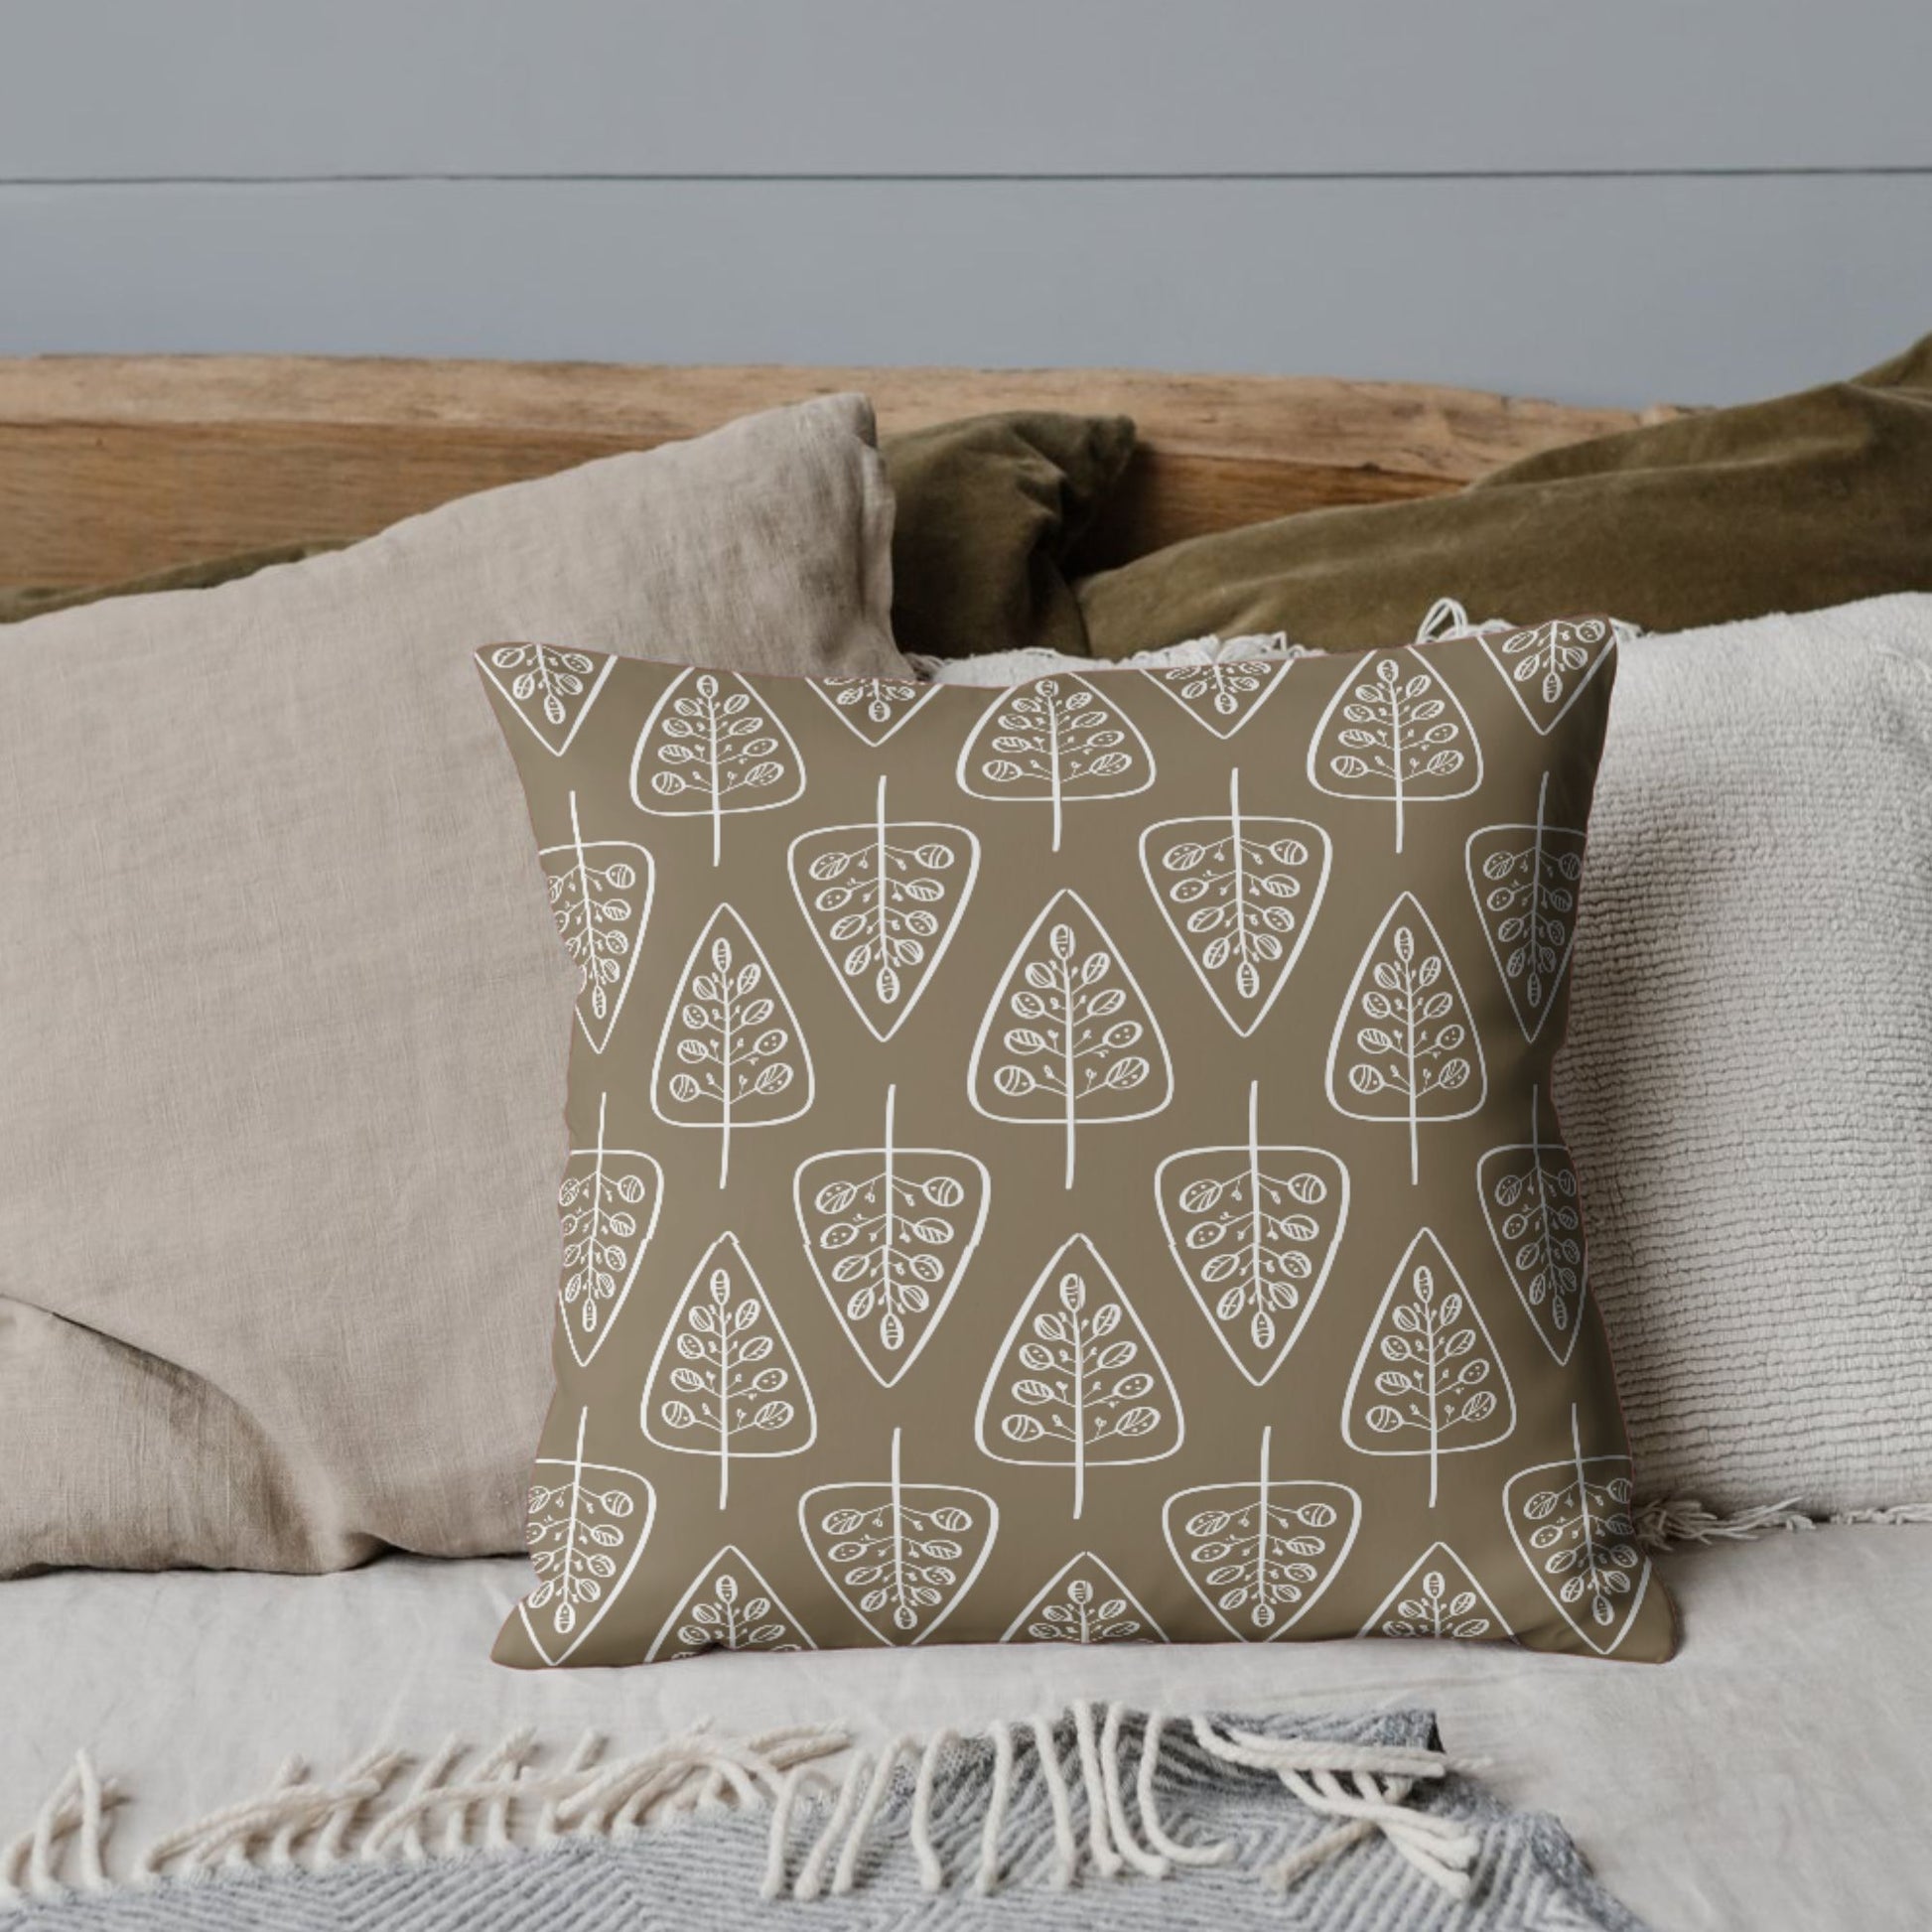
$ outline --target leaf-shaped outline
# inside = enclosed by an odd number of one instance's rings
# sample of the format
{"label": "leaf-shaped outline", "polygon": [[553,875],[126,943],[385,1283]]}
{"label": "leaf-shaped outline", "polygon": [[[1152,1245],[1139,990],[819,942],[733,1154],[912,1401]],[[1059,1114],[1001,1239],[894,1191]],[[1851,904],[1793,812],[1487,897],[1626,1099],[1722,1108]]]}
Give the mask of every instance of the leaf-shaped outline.
{"label": "leaf-shaped outline", "polygon": [[[727,1542],[700,1569],[665,1619],[644,1658],[645,1663],[656,1662],[702,1587],[710,1584],[729,1559],[735,1559],[735,1566],[755,1580],[757,1588],[768,1598],[789,1632],[799,1640],[798,1648],[815,1651],[820,1647],[763,1575],[738,1544]],[[679,1649],[673,1654],[676,1660],[703,1653]],[[774,1647],[769,1654],[780,1654]],[[729,1646],[713,1646],[721,1650]]]}
{"label": "leaf-shaped outline", "polygon": [[[1276,650],[1265,650],[1246,657],[1228,657],[1201,663],[1140,666],[1142,673],[1201,727],[1222,743],[1230,740],[1246,726],[1273,695],[1301,657],[1276,654]],[[1186,674],[1212,673],[1231,668],[1251,669],[1264,664],[1272,667],[1263,685],[1232,724],[1222,729],[1175,688]],[[1257,635],[1259,641],[1279,648],[1288,645],[1285,630]],[[1253,640],[1245,636],[1229,640],[1233,645]]]}
{"label": "leaf-shaped outline", "polygon": [[[601,1054],[606,1050],[634,976],[654,902],[655,860],[647,848],[631,842],[613,840],[585,840],[582,833],[576,788],[569,792],[571,840],[539,849],[539,863],[557,854],[573,854],[575,871],[587,871],[587,858],[590,853],[607,850],[636,855],[642,899],[633,928],[628,931],[629,947],[625,965],[600,1037],[584,1015],[584,1001],[590,991],[589,975],[575,1002],[576,1019],[592,1051]],[[588,923],[588,886],[580,897],[586,901],[585,912]],[[542,867],[548,880],[559,877],[546,866]]]}
{"label": "leaf-shaped outline", "polygon": [[1157,1642],[1168,1645],[1172,1641],[1158,1621],[1108,1563],[1091,1550],[1082,1550],[1074,1555],[1053,1574],[1021,1611],[999,1640],[1003,1644],[1042,1640],[1022,1638],[1020,1634],[1031,1617],[1051,1599],[1071,1573],[1083,1565],[1088,1565],[1106,1577],[1113,1587],[1152,1632],[1152,1636],[1121,1639],[1123,1643]]}
{"label": "leaf-shaped outline", "polygon": [[[979,1094],[982,1056],[1010,990],[1016,985],[1035,939],[1063,900],[1069,900],[1083,914],[1094,936],[1094,946],[1110,954],[1134,1000],[1145,1015],[1155,1047],[1159,1048],[1164,1085],[1159,1104],[1132,1114],[1108,1114],[1084,1118],[1075,1110],[1074,1127],[1118,1124],[1151,1118],[1165,1111],[1174,1096],[1174,1074],[1164,1031],[1123,952],[1082,897],[1069,887],[1056,891],[1032,921],[996,983],[977,1032],[967,1073],[968,1098],[975,1111],[989,1120],[1064,1130],[1064,1117],[997,1113],[982,1103]],[[1067,1187],[1072,1185],[1070,1157]]]}
{"label": "leaf-shaped outline", "polygon": [[[902,728],[942,687],[937,681],[926,681],[922,689],[916,677],[897,678],[861,673],[804,679],[804,681],[851,732],[872,749],[880,749]],[[850,708],[840,704],[835,691],[858,684],[880,687],[902,687],[918,690],[920,694],[878,736],[861,729],[848,714]]]}
{"label": "leaf-shaped outline", "polygon": [[[1343,1398],[1341,1432],[1343,1443],[1360,1454],[1389,1457],[1428,1456],[1431,1468],[1431,1509],[1436,1507],[1435,1484],[1440,1457],[1496,1447],[1513,1435],[1520,1418],[1513,1387],[1503,1355],[1474,1297],[1442,1242],[1426,1225],[1412,1238],[1379,1300],[1352,1368]],[[1390,1311],[1398,1297],[1410,1294],[1416,1267],[1438,1263],[1447,1278],[1440,1291],[1443,1296],[1460,1295],[1467,1323],[1474,1328],[1494,1367],[1508,1421],[1497,1433],[1473,1442],[1443,1445],[1441,1424],[1432,1430],[1426,1448],[1382,1447],[1357,1440],[1353,1426],[1357,1392],[1389,1322]],[[1431,1252],[1418,1259],[1426,1242]]]}
{"label": "leaf-shaped outline", "polygon": [[[652,816],[676,819],[702,818],[711,824],[714,869],[721,863],[722,818],[729,816],[779,809],[796,801],[806,791],[808,774],[802,753],[766,691],[755,686],[740,673],[693,666],[683,669],[663,690],[647,717],[631,754],[628,782],[631,799],[636,808]],[[646,803],[637,781],[644,752],[657,730],[659,721],[686,680],[706,676],[737,685],[752,701],[763,708],[762,725],[779,737],[781,753],[787,751],[797,778],[795,788],[781,796],[754,804],[725,805],[714,781],[709,803],[702,811],[673,809]]]}
{"label": "leaf-shaped outline", "polygon": [[1571,1404],[1572,1455],[1517,1471],[1503,1484],[1503,1508],[1517,1552],[1544,1593],[1568,1625],[1599,1656],[1612,1656],[1636,1625],[1655,1566],[1632,1536],[1631,1543],[1640,1553],[1640,1563],[1627,1611],[1611,1643],[1600,1645],[1571,1612],[1551,1587],[1533,1552],[1526,1545],[1512,1496],[1518,1485],[1561,1472],[1566,1481],[1573,1477],[1581,1484],[1588,1480],[1587,1472],[1593,1463],[1619,1464],[1625,1480],[1630,1478],[1632,1465],[1627,1452],[1585,1457],[1581,1452],[1580,1422],[1577,1404]]}
{"label": "leaf-shaped outline", "polygon": [[[1245,814],[1239,804],[1239,766],[1230,772],[1230,808],[1227,816],[1195,816],[1161,820],[1144,829],[1138,847],[1142,874],[1166,925],[1218,1011],[1239,1037],[1252,1037],[1266,1019],[1294,971],[1322,904],[1332,863],[1332,842],[1326,830],[1315,822],[1283,816]],[[1158,833],[1195,827],[1222,827],[1236,844],[1249,826],[1292,827],[1297,835],[1311,833],[1319,845],[1320,861],[1313,890],[1298,930],[1267,996],[1244,1026],[1229,1009],[1203,961],[1181,929],[1174,910],[1157,880],[1151,843]]]}
{"label": "leaf-shaped outline", "polygon": [[[900,1429],[895,1427],[892,1440],[891,1473],[887,1481],[838,1482],[818,1485],[799,1496],[798,1525],[814,1564],[837,1598],[877,1641],[888,1648],[904,1649],[918,1647],[943,1625],[971,1590],[988,1561],[999,1534],[1000,1510],[991,1494],[963,1485],[922,1483],[903,1484],[900,1465]],[[987,1513],[985,1535],[977,1557],[938,1615],[906,1644],[883,1633],[846,1592],[846,1586],[829,1570],[811,1529],[812,1507],[816,1498],[855,1491],[888,1493],[896,1516],[899,1513],[898,1497],[911,1488],[926,1496],[961,1496],[983,1505]]]}
{"label": "leaf-shaped outline", "polygon": [[[1583,1315],[1589,1297],[1589,1246],[1583,1216],[1582,1180],[1563,1141],[1542,1142],[1539,1128],[1540,1090],[1532,1087],[1532,1136],[1529,1142],[1500,1145],[1485,1151],[1477,1160],[1476,1186],[1483,1217],[1503,1268],[1536,1333],[1559,1366],[1567,1366],[1583,1327]],[[1530,1303],[1503,1236],[1492,1199],[1488,1177],[1489,1165],[1502,1157],[1528,1155],[1541,1182],[1544,1167],[1541,1157],[1544,1152],[1560,1153],[1570,1162],[1579,1218],[1578,1236],[1583,1253],[1574,1316],[1565,1346],[1560,1352],[1548,1334],[1544,1318]]]}
{"label": "leaf-shaped outline", "polygon": [[[1308,780],[1316,791],[1351,802],[1393,804],[1396,818],[1396,853],[1403,853],[1405,811],[1410,804],[1445,803],[1470,796],[1482,786],[1485,765],[1482,747],[1465,707],[1442,670],[1425,660],[1414,644],[1361,653],[1349,659],[1346,673],[1323,711],[1311,739],[1307,764]],[[1322,780],[1318,760],[1332,720],[1341,706],[1350,699],[1356,679],[1361,678],[1372,660],[1388,657],[1399,662],[1404,655],[1414,659],[1448,699],[1466,738],[1474,766],[1469,783],[1458,791],[1408,794],[1398,780],[1388,793],[1343,790]]]}
{"label": "leaf-shaped outline", "polygon": [[[1154,1175],[1155,1201],[1172,1256],[1192,1298],[1234,1365],[1252,1386],[1260,1388],[1274,1377],[1298,1341],[1327,1282],[1346,1229],[1352,1179],[1345,1162],[1329,1151],[1310,1146],[1261,1144],[1258,1134],[1258,1081],[1250,1081],[1247,1142],[1239,1146],[1206,1146],[1180,1150],[1163,1159]],[[1235,1156],[1250,1162],[1251,1175],[1262,1155],[1314,1156],[1331,1165],[1339,1180],[1339,1197],[1334,1226],[1320,1267],[1306,1290],[1302,1308],[1266,1371],[1258,1377],[1238,1353],[1198,1282],[1181,1257],[1178,1238],[1170,1211],[1164,1177],[1173,1164],[1215,1155]]]}
{"label": "leaf-shaped outline", "polygon": [[594,1159],[591,1174],[601,1196],[605,1159],[620,1156],[639,1164],[651,1175],[651,1199],[648,1220],[635,1238],[636,1244],[629,1266],[602,1320],[602,1326],[587,1351],[579,1349],[576,1326],[563,1300],[563,1280],[561,1270],[558,1289],[559,1318],[577,1366],[587,1368],[609,1335],[629,1295],[645,1250],[653,1240],[661,1210],[664,1184],[662,1168],[652,1156],[639,1150],[608,1148],[605,1143],[609,1091],[600,1092],[599,1124],[595,1146],[566,1152],[565,1181],[570,1177],[569,1163],[589,1154]]}
{"label": "leaf-shaped outline", "polygon": [[[1115,699],[1104,694],[1090,679],[1077,673],[1052,671],[1000,688],[972,729],[962,747],[955,768],[956,783],[964,794],[988,802],[1014,804],[1050,804],[1052,811],[1052,852],[1060,851],[1063,808],[1070,803],[1116,800],[1137,795],[1153,788],[1158,768],[1151,747],[1133,718]],[[1048,792],[1041,795],[978,790],[969,778],[969,765],[982,740],[997,721],[997,714],[1030,686],[1057,683],[1078,686],[1085,690],[1125,728],[1147,773],[1140,783],[1115,791],[1068,791],[1055,775]],[[1046,693],[1048,703],[1056,694]]]}
{"label": "leaf-shaped outline", "polygon": [[[880,1385],[889,1388],[900,1381],[922,1352],[946,1314],[983,1236],[990,1209],[992,1188],[989,1168],[975,1157],[958,1150],[899,1146],[895,1138],[897,1084],[888,1086],[884,1147],[827,1150],[800,1163],[793,1175],[793,1204],[811,1274],[830,1304],[840,1327],[855,1353]],[[884,1375],[857,1338],[845,1312],[843,1293],[827,1279],[811,1246],[811,1227],[805,1209],[807,1173],[822,1163],[868,1157],[886,1159],[889,1184],[898,1156],[928,1156],[967,1164],[978,1173],[978,1203],[972,1231],[959,1250],[957,1260],[914,1344],[891,1376]]]}
{"label": "leaf-shaped outline", "polygon": [[[1329,1042],[1324,1071],[1324,1088],[1331,1106],[1345,1117],[1386,1125],[1408,1125],[1412,1151],[1412,1185],[1417,1183],[1415,1140],[1420,1125],[1448,1123],[1475,1116],[1486,1102],[1488,1088],[1487,1067],[1479,1029],[1449,952],[1433,920],[1414,893],[1406,890],[1397,897],[1367,944],[1350,981]],[[1364,978],[1371,972],[1384,938],[1406,901],[1411,907],[1444,967],[1455,1005],[1465,1018],[1470,1053],[1474,1063],[1471,1104],[1456,1113],[1413,1113],[1397,1114],[1361,1112],[1341,1103],[1336,1080],[1336,1061],[1363,989]]]}
{"label": "leaf-shaped outline", "polygon": [[1617,622],[1612,619],[1588,617],[1579,620],[1551,620],[1549,623],[1603,623],[1606,633],[1595,656],[1561,706],[1546,723],[1540,723],[1518,689],[1513,672],[1498,654],[1491,639],[1543,629],[1546,625],[1511,626],[1501,629],[1484,626],[1473,631],[1487,656],[1534,730],[1540,735],[1547,736],[1571,709],[1605,661],[1615,655],[1619,642]]}
{"label": "leaf-shaped outline", "polygon": [[526,647],[538,652],[569,650],[577,654],[595,658],[602,657],[602,665],[576,714],[572,719],[561,743],[554,745],[523,708],[489,662],[489,652],[507,647],[501,644],[487,647],[474,654],[483,674],[501,693],[505,701],[531,732],[553,757],[561,758],[566,754],[587,714],[593,706],[618,659],[616,655],[584,650],[577,646],[561,646],[532,643]]}
{"label": "leaf-shaped outline", "polygon": [[[652,1113],[669,1127],[722,1134],[720,1188],[725,1186],[731,1133],[790,1124],[810,1111],[816,1096],[814,1067],[808,1041],[792,1002],[754,931],[730,901],[721,901],[700,930],[677,977],[653,1057],[649,1084]],[[680,1031],[681,1013],[691,979],[722,918],[728,915],[761,966],[772,998],[789,1025],[798,1057],[803,1061],[803,1098],[792,1113],[751,1120],[722,1117],[717,1121],[676,1119],[660,1105],[661,1081],[664,1060],[674,1033]]]}
{"label": "leaf-shaped outline", "polygon": [[[1262,1475],[1260,1482],[1242,1479],[1195,1485],[1173,1494],[1165,1500],[1162,1513],[1163,1533],[1171,1556],[1199,1600],[1227,1633],[1242,1643],[1274,1643],[1302,1621],[1322,1597],[1347,1561],[1361,1527],[1363,1511],[1361,1494],[1346,1483],[1309,1478],[1273,1481],[1268,1472],[1272,1426],[1263,1429]],[[1278,1628],[1259,1638],[1238,1629],[1212,1600],[1181,1552],[1173,1534],[1179,1506],[1197,1496],[1251,1493],[1264,1507],[1274,1491],[1330,1491],[1346,1497],[1350,1503],[1348,1528],[1335,1559],[1305,1603]]]}
{"label": "leaf-shaped outline", "polygon": [[[807,1452],[817,1441],[817,1410],[804,1366],[791,1342],[774,1303],[735,1232],[727,1229],[715,1238],[697,1263],[665,1323],[645,1377],[639,1399],[639,1428],[647,1443],[668,1452],[714,1457],[721,1462],[721,1511],[726,1507],[722,1494],[731,1463],[747,1460],[781,1459]],[[667,1441],[651,1433],[652,1396],[658,1391],[658,1373],[682,1326],[687,1308],[704,1285],[721,1251],[728,1247],[738,1263],[737,1278],[747,1283],[769,1318],[783,1356],[793,1372],[805,1413],[805,1439],[790,1448],[773,1449],[738,1449],[734,1436],[725,1438],[725,1449]]]}
{"label": "leaf-shaped outline", "polygon": [[580,1483],[586,1473],[595,1472],[626,1477],[642,1492],[643,1519],[625,1565],[593,1614],[554,1657],[536,1632],[524,1600],[518,1600],[517,1612],[531,1645],[546,1667],[560,1667],[590,1636],[627,1585],[643,1553],[655,1524],[656,1490],[647,1477],[634,1470],[616,1465],[586,1462],[583,1453],[589,1407],[581,1408],[575,1457],[536,1457],[535,1468],[553,1467],[573,1470],[573,1480]]}
{"label": "leaf-shaped outline", "polygon": [[[1455,1639],[1472,1642],[1517,1642],[1513,1630],[1472,1569],[1448,1542],[1438,1539],[1410,1567],[1364,1623],[1358,1634],[1362,1637],[1399,1641],[1405,1639],[1391,1638],[1380,1626],[1411,1588],[1412,1585],[1432,1567],[1445,1569],[1451,1564],[1460,1572],[1493,1623],[1498,1635],[1491,1637]],[[1438,1552],[1442,1553],[1443,1562],[1436,1562]]]}
{"label": "leaf-shaped outline", "polygon": [[[892,821],[884,817],[888,779],[882,774],[877,787],[878,802],[874,819],[866,823],[817,827],[796,835],[786,849],[786,871],[795,900],[819,952],[849,1003],[872,1035],[881,1042],[891,1039],[902,1026],[930,984],[965,915],[978,876],[982,852],[980,840],[969,827],[942,821]],[[798,862],[798,849],[808,841],[848,832],[873,837],[883,846],[886,834],[924,831],[950,833],[965,841],[967,862],[963,881],[952,899],[951,914],[921,970],[912,991],[888,1028],[882,1032],[833,953],[828,936],[812,915]]]}
{"label": "leaf-shaped outline", "polygon": [[[1549,995],[1533,1026],[1526,1019],[1517,990],[1509,978],[1477,875],[1476,842],[1496,833],[1528,833],[1532,835],[1532,858],[1536,876],[1535,890],[1540,893],[1546,839],[1553,835],[1576,842],[1577,855],[1583,861],[1587,851],[1587,833],[1575,827],[1550,826],[1544,814],[1550,775],[1545,771],[1539,790],[1538,813],[1535,824],[1501,823],[1477,827],[1464,843],[1464,868],[1480,925],[1514,1017],[1527,1041],[1534,1043],[1555,1008],[1573,957],[1580,919],[1581,904],[1572,912],[1562,954],[1549,980]],[[1534,911],[1530,943],[1535,943]]]}
{"label": "leaf-shaped outline", "polygon": [[[1186,1441],[1185,1415],[1178,1390],[1151,1330],[1091,1237],[1080,1231],[1068,1237],[1052,1254],[1025,1295],[992,1361],[975,1414],[975,1443],[987,1458],[1011,1466],[1074,1470],[1076,1481],[1075,1521],[1080,1518],[1085,1475],[1089,1466],[1108,1468],[1140,1466],[1176,1455]],[[1079,1452],[1066,1458],[1007,1455],[990,1446],[987,1413],[999,1395],[1003,1374],[1013,1363],[1028,1319],[1053,1289],[1068,1254],[1077,1248],[1084,1251],[1111,1296],[1148,1348],[1159,1386],[1166,1390],[1175,1437],[1169,1448],[1146,1455],[1088,1457],[1085,1444],[1075,1445]]]}

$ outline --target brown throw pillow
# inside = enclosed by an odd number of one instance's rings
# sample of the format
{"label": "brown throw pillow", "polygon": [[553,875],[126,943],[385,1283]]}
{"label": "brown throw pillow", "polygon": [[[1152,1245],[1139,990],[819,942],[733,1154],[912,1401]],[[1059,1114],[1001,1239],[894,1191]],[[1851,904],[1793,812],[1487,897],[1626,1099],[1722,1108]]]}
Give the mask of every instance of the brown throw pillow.
{"label": "brown throw pillow", "polygon": [[[1134,449],[1134,426],[1127,418],[1018,412],[978,416],[885,437],[879,443],[895,497],[893,621],[898,644],[905,650],[942,657],[1030,647],[1084,653],[1084,624],[1062,565],[1119,480]],[[341,539],[314,539],[180,566],[141,578],[96,586],[0,588],[0,624],[111,598],[163,591],[208,588],[344,546]]]}
{"label": "brown throw pillow", "polygon": [[563,1170],[555,1398],[529,1493],[536,1586],[504,1626],[495,1655],[516,1666],[640,1663],[718,1646],[769,1650],[928,1641],[1180,1641],[1434,1633],[1647,1660],[1671,1654],[1674,1617],[1633,1533],[1627,1449],[1585,1261],[1577,1177],[1550,1103],[1588,812],[1614,668],[1612,626],[1590,621],[1351,658],[1051,676],[999,692],[869,679],[789,680],[600,658],[566,742],[480,657],[531,810],[553,919],[578,983]]}
{"label": "brown throw pillow", "polygon": [[1932,337],[1897,358],[1860,377],[1776,400],[1699,415],[1571,446],[1509,466],[1459,494],[1399,504],[1319,510],[1189,540],[1084,580],[1077,587],[1093,655],[1110,659],[1199,635],[1279,631],[1317,647],[1351,648],[1414,633],[1438,597],[1455,598],[1478,620],[1499,613],[1524,622],[1598,608],[1653,629],[1674,630],[1784,611],[1806,611],[1890,592],[1932,588]]}

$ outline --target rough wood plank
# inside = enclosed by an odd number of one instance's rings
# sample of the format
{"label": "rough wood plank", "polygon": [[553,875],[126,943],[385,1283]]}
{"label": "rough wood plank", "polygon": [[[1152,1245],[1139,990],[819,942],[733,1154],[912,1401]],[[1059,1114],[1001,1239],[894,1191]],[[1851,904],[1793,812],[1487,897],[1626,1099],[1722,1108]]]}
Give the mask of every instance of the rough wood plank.
{"label": "rough wood plank", "polygon": [[851,387],[873,394],[886,431],[996,409],[1035,407],[1131,413],[1148,447],[1091,554],[1112,562],[1185,535],[1330,502],[1383,500],[1444,490],[1526,452],[1635,424],[1638,413],[1575,408],[1447,389],[1307,379],[1164,375],[1139,372],[676,367],[257,357],[47,358],[0,361],[0,583],[75,584],[135,575],[198,557],[311,536],[357,536],[455,495],[706,430],[749,410]]}

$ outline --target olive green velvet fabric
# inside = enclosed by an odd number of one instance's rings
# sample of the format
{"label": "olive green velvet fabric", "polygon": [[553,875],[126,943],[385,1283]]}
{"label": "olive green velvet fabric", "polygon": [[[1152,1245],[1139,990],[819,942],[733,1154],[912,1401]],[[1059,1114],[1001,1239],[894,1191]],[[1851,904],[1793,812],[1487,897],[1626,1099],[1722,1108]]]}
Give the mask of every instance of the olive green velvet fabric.
{"label": "olive green velvet fabric", "polygon": [[1674,630],[1932,587],[1932,336],[1867,374],[1775,400],[1704,413],[1554,450],[1501,469],[1457,494],[1392,504],[1318,510],[1190,540],[1081,581],[1077,587],[1092,653],[1109,659],[1207,633],[1287,632],[1292,639],[1326,649],[1373,646],[1411,637],[1437,598],[1455,598],[1475,620],[1497,615],[1525,624],[1577,610],[1604,610],[1655,630]]}

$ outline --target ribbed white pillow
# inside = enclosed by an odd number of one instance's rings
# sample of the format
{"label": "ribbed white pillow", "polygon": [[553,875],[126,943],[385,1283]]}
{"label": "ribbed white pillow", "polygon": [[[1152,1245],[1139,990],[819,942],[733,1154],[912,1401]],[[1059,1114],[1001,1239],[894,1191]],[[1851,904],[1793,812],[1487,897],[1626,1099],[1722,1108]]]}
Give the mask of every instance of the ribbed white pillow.
{"label": "ribbed white pillow", "polygon": [[[1932,1499],[1932,596],[1903,596],[1625,642],[1594,806],[1557,1103],[1586,1186],[1590,1288],[1601,1299],[1642,1489],[1732,1511],[1792,1497],[1813,1513],[1882,1509]],[[1279,638],[1179,645],[1181,662],[1282,649]],[[1001,682],[999,659],[964,665],[974,682]],[[1023,652],[1005,678],[1053,668]]]}

